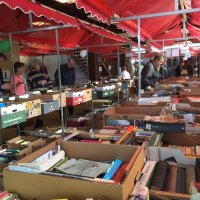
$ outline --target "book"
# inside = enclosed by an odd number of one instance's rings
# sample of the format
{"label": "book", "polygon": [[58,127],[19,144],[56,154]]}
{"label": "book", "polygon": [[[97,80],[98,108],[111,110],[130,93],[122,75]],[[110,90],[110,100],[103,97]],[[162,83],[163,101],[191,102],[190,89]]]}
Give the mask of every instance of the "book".
{"label": "book", "polygon": [[104,173],[108,170],[111,165],[112,164],[101,162],[99,162],[82,159],[78,159],[78,160],[71,158],[71,159],[64,163],[60,166],[55,168],[57,170],[65,174],[77,176],[92,178],[97,178],[100,174]]}
{"label": "book", "polygon": [[111,180],[117,172],[121,166],[123,162],[122,160],[116,159],[112,165],[104,176],[103,179],[107,180]]}
{"label": "book", "polygon": [[154,174],[150,185],[150,189],[155,190],[161,191],[163,189],[164,183],[165,178],[167,173],[168,165],[166,162],[162,161],[158,162],[156,167],[155,174]]}
{"label": "book", "polygon": [[125,168],[126,168],[128,164],[126,163],[124,163],[119,169],[115,175],[113,179],[115,181],[113,182],[120,183],[123,181],[123,180],[126,174],[125,173]]}
{"label": "book", "polygon": [[138,148],[130,160],[125,170],[127,174],[129,172],[135,161],[137,157],[143,148],[144,147],[140,146]]}
{"label": "book", "polygon": [[177,170],[177,176],[176,189],[176,193],[180,193],[185,194],[186,192],[186,170],[184,168],[180,167],[178,167]]}
{"label": "book", "polygon": [[192,166],[186,166],[186,194],[190,194],[190,191],[191,183],[196,182],[195,172],[195,168]]}
{"label": "book", "polygon": [[162,133],[155,133],[151,138],[149,142],[149,145],[147,146],[157,147],[161,141],[161,139],[163,135]]}
{"label": "book", "polygon": [[56,146],[52,148],[52,149],[40,156],[31,162],[34,163],[40,163],[44,162],[60,151],[60,145],[56,145]]}
{"label": "book", "polygon": [[28,163],[18,163],[19,167],[20,166],[31,168],[39,171],[46,171],[52,167],[54,165],[61,160],[65,158],[65,152],[62,150],[56,154],[47,160],[46,160],[43,162],[37,163],[39,162],[35,163],[34,162]]}
{"label": "book", "polygon": [[131,196],[137,196],[142,190],[143,192],[143,189],[149,186],[149,182],[151,179],[151,177],[156,166],[157,161],[147,161],[142,171],[142,175],[140,179],[136,184],[131,194]]}
{"label": "book", "polygon": [[166,178],[165,178],[163,190],[169,192],[176,192],[176,188],[177,176],[177,166],[175,165],[169,165],[168,168]]}

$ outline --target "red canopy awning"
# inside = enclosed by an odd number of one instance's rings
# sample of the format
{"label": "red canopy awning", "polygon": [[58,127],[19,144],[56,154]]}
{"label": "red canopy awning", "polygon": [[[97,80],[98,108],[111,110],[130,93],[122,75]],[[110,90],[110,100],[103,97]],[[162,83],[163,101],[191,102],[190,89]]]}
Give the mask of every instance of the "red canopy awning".
{"label": "red canopy awning", "polygon": [[[74,27],[79,27],[79,25],[78,21],[74,18],[62,13],[51,9],[43,6],[43,5],[37,3],[33,3],[29,1],[25,0],[0,0],[0,4],[5,4],[10,8],[14,10],[19,9],[25,14],[32,13],[37,17],[44,17],[49,20],[52,20],[59,24],[60,23],[67,25],[69,24],[70,25]],[[3,15],[5,19],[5,16],[9,16],[10,17],[9,15]],[[3,11],[1,9],[1,16]]]}
{"label": "red canopy awning", "polygon": [[[81,23],[77,20],[73,18],[56,11],[47,8],[39,4],[35,4],[25,0],[16,1],[14,0],[6,0],[2,1],[0,0],[0,13],[1,11],[0,20],[0,31],[5,33],[12,32],[29,29],[29,16],[26,14],[31,12],[35,14],[31,17],[33,18],[33,27],[37,28],[67,24],[73,25],[72,27],[58,30],[59,34],[59,43],[60,47],[68,49],[72,49],[77,48],[80,44],[89,40],[93,37],[98,38],[104,37],[109,38],[113,41],[115,40],[119,43],[123,42],[127,42],[127,40],[109,32],[103,29],[95,27],[91,25]],[[29,50],[41,53],[41,52],[46,53],[50,52],[56,48],[55,30],[49,30],[47,31],[33,32],[29,32],[21,34],[12,34],[13,39],[25,43],[29,43]],[[8,16],[10,17],[3,17]]]}
{"label": "red canopy awning", "polygon": [[[138,0],[133,0],[129,1],[125,0],[121,0],[116,3],[116,0],[77,0],[76,4],[78,8],[83,8],[86,13],[90,12],[92,16],[96,16],[98,19],[108,23],[110,22],[110,18],[116,14],[121,17],[136,16],[148,14],[153,13],[159,13],[164,12],[171,11],[175,9],[175,0],[165,0],[164,5],[162,0],[142,0],[144,1]],[[182,19],[177,14],[173,16],[159,17],[155,18],[143,19],[141,21],[141,38],[145,40],[150,38],[154,39],[158,35],[166,30],[169,30],[180,23]],[[118,23],[117,27],[122,29],[134,35],[137,35],[137,21],[126,21]]]}
{"label": "red canopy awning", "polygon": [[[192,16],[191,21],[192,24],[200,26],[200,12],[195,12],[197,13],[192,13],[191,16]],[[200,1],[198,0],[191,0],[191,4],[192,8],[200,8]]]}
{"label": "red canopy awning", "polygon": [[95,26],[84,23],[81,24],[87,29],[97,34],[106,38],[107,38],[121,42],[128,42],[128,40],[118,36],[105,30],[101,28],[95,27]]}

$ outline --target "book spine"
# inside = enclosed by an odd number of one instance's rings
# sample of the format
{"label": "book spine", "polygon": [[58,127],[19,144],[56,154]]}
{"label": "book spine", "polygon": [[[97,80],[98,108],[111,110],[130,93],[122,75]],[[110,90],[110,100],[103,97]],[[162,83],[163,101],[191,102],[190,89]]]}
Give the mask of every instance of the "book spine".
{"label": "book spine", "polygon": [[176,193],[180,193],[185,194],[186,190],[186,172],[184,168],[178,167],[177,174],[176,190]]}
{"label": "book spine", "polygon": [[165,178],[167,173],[168,165],[166,162],[160,161],[157,165],[154,176],[152,179],[150,186],[150,189],[161,191],[163,188]]}
{"label": "book spine", "polygon": [[118,159],[116,159],[114,163],[112,165],[108,172],[104,175],[103,179],[107,180],[111,180],[114,176],[122,164],[122,161]]}
{"label": "book spine", "polygon": [[122,182],[124,177],[125,177],[125,168],[127,167],[127,163],[124,163],[117,172],[113,179],[115,183],[121,183]]}
{"label": "book spine", "polygon": [[177,166],[171,165],[168,168],[168,170],[166,178],[164,184],[164,189],[162,190],[169,192],[176,192],[176,188],[177,176]]}
{"label": "book spine", "polygon": [[190,194],[190,187],[192,182],[196,182],[195,173],[195,168],[192,166],[187,166],[186,169],[186,194]]}

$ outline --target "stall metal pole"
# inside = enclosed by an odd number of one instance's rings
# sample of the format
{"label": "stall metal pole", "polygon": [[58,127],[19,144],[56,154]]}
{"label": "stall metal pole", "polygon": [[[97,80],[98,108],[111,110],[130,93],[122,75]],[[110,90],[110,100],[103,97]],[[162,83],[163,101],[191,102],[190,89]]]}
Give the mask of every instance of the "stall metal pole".
{"label": "stall metal pole", "polygon": [[30,11],[29,16],[29,23],[30,29],[33,29],[33,26],[32,21],[33,23],[32,17],[32,13]]}
{"label": "stall metal pole", "polygon": [[87,76],[89,82],[89,49],[87,47]]}
{"label": "stall metal pole", "polygon": [[111,23],[116,22],[129,21],[131,20],[144,19],[158,17],[168,16],[175,15],[184,14],[189,13],[200,12],[200,8],[193,8],[191,9],[187,9],[179,10],[164,12],[158,13],[148,14],[136,16],[132,16],[119,18],[112,18],[110,21]]}
{"label": "stall metal pole", "polygon": [[[165,44],[163,40],[163,42],[163,57],[164,55],[164,50]],[[164,81],[164,69],[163,72],[162,77]],[[164,66],[163,65],[163,67],[164,67]],[[168,72],[167,71],[167,73],[168,73]]]}
{"label": "stall metal pole", "polygon": [[117,50],[117,67],[118,71],[117,72],[119,77],[120,73],[120,58],[119,47]]}
{"label": "stall metal pole", "polygon": [[140,47],[141,49],[140,45],[141,45],[140,41],[141,37],[140,32],[140,27],[141,29],[140,23],[140,21],[141,23],[140,18],[138,18],[138,38],[137,36],[138,40],[138,96],[140,100],[141,96],[141,53],[140,49],[141,51]]}
{"label": "stall metal pole", "polygon": [[[9,34],[9,38],[10,48],[11,62],[12,68],[13,78],[14,92],[16,96],[16,82],[15,79],[16,81],[15,77],[14,62],[13,50],[12,41],[12,36],[10,32]],[[20,135],[20,127],[18,123],[17,125],[17,131],[19,137]]]}
{"label": "stall metal pole", "polygon": [[55,29],[56,42],[57,58],[58,73],[59,81],[59,87],[60,101],[61,117],[62,135],[63,133],[64,135],[64,128],[65,130],[64,123],[64,113],[63,106],[65,105],[62,105],[62,94],[61,77],[60,62],[60,57],[59,46],[59,42],[58,29]]}
{"label": "stall metal pole", "polygon": [[15,77],[14,62],[13,50],[12,43],[12,37],[11,33],[9,33],[9,37],[10,49],[11,60],[12,70],[13,75],[14,87],[14,92],[16,96],[16,86]]}

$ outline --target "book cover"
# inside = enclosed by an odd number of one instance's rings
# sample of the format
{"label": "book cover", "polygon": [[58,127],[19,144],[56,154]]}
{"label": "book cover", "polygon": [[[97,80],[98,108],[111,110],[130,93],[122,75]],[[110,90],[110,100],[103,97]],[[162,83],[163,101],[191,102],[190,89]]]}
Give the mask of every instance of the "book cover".
{"label": "book cover", "polygon": [[123,180],[125,176],[125,170],[128,164],[126,163],[124,163],[120,168],[115,175],[113,179],[115,181],[113,182],[120,183],[123,181]]}
{"label": "book cover", "polygon": [[186,170],[184,168],[180,167],[178,167],[177,172],[177,176],[176,189],[176,193],[180,193],[185,194],[186,192]]}
{"label": "book cover", "polygon": [[163,190],[169,192],[176,192],[176,188],[177,176],[177,166],[175,165],[169,165],[168,168],[166,178],[165,178]]}
{"label": "book cover", "polygon": [[166,162],[162,161],[158,162],[158,163],[156,167],[155,173],[153,177],[150,185],[150,189],[155,190],[161,191],[163,188],[165,178],[167,173],[168,165]]}
{"label": "book cover", "polygon": [[190,188],[192,183],[195,182],[196,182],[195,172],[195,168],[192,166],[186,166],[186,194],[190,194]]}
{"label": "book cover", "polygon": [[71,159],[69,160],[60,166],[55,169],[63,173],[76,176],[79,176],[91,178],[95,178],[99,176],[100,174],[104,173],[108,170],[111,165],[112,164],[106,163],[93,161],[82,159],[77,159],[79,160],[73,159]]}
{"label": "book cover", "polygon": [[116,159],[108,171],[104,176],[103,179],[107,180],[111,180],[117,172],[121,166],[123,162],[122,160]]}

